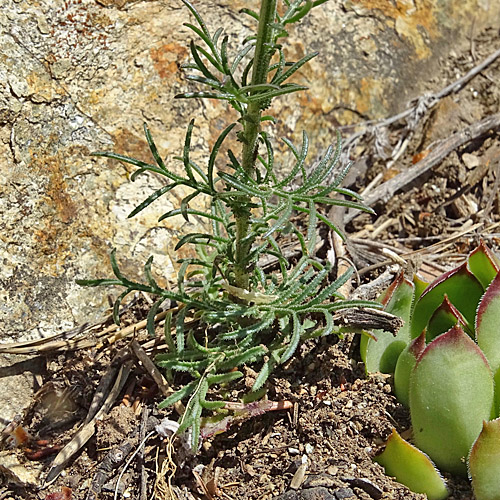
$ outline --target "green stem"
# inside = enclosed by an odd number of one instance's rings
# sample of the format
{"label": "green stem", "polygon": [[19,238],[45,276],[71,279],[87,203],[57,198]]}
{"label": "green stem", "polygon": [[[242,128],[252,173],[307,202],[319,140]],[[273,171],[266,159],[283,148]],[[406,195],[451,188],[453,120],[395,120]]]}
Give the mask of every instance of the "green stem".
{"label": "green stem", "polygon": [[[273,54],[272,45],[274,41],[275,31],[274,25],[276,18],[277,0],[262,0],[259,15],[259,21],[251,85],[257,85],[267,83],[270,60]],[[261,103],[250,103],[243,118],[242,151],[242,167],[248,175],[253,177],[258,147],[258,136],[260,131],[261,109]],[[249,253],[253,242],[248,236],[250,215],[250,208],[245,208],[235,214],[236,223],[235,274],[235,285],[241,288],[249,289],[249,276],[248,267],[245,260]],[[245,201],[249,203],[250,199]]]}

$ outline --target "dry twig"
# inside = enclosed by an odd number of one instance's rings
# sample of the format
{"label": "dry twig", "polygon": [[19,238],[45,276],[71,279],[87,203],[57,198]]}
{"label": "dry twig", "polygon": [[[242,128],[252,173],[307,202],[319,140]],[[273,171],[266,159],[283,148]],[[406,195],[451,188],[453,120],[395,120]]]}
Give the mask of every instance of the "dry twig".
{"label": "dry twig", "polygon": [[[403,189],[420,176],[441,162],[450,152],[471,141],[482,136],[490,131],[496,130],[500,128],[500,113],[498,113],[487,117],[452,135],[452,136],[436,145],[434,149],[424,158],[411,167],[404,171],[377,187],[365,197],[364,201],[369,207],[380,201],[388,201],[399,190]],[[357,211],[348,211],[343,219],[346,223],[350,221],[360,213]]]}

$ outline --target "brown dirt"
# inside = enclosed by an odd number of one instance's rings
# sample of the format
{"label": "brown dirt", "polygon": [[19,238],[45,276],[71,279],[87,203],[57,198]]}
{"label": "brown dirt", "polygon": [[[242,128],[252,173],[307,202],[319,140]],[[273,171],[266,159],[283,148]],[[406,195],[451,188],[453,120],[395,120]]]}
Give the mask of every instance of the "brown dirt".
{"label": "brown dirt", "polygon": [[[330,338],[304,344],[296,357],[273,376],[269,383],[268,399],[295,403],[294,411],[271,412],[243,423],[205,442],[197,456],[178,467],[173,483],[180,498],[221,498],[243,500],[279,498],[283,500],[358,499],[423,499],[383,474],[383,469],[371,460],[393,427],[404,433],[409,427],[408,414],[392,395],[392,378],[381,375],[366,376],[358,355],[357,338],[348,336],[344,339]],[[359,216],[348,228],[352,236],[370,240],[373,231],[378,231],[374,241],[410,251],[425,247],[459,231],[467,224],[484,221],[482,228],[458,239],[444,251],[423,258],[425,270],[430,277],[465,256],[481,236],[494,248],[499,246],[498,233],[487,228],[499,220],[498,191],[494,189],[500,158],[499,135],[491,133],[450,154],[440,165],[387,203],[376,206],[377,217]],[[104,352],[81,352],[58,355],[47,359],[42,391],[35,400],[23,423],[32,436],[48,442],[28,445],[36,451],[67,443],[85,416],[97,384],[108,366],[114,352],[110,349]],[[457,94],[443,100],[422,118],[403,157],[388,171],[384,161],[376,159],[370,142],[357,148],[367,155],[368,170],[357,181],[356,190],[362,190],[379,171],[387,178],[411,166],[413,160],[436,140],[445,138],[455,131],[500,109],[500,65],[498,60]],[[63,486],[71,488],[73,500],[83,500],[109,452],[128,444],[131,451],[138,447],[141,417],[125,398],[99,423],[96,433],[53,485],[44,491],[12,485],[0,487],[0,499],[49,499],[48,493],[60,492]],[[137,364],[129,379],[135,383],[126,389],[130,402],[140,401],[139,409],[149,409],[153,417],[160,419],[173,413],[155,409],[159,398],[154,386]],[[155,434],[147,441],[143,461],[147,495],[150,499],[159,464],[165,457],[164,441]],[[454,58],[444,62],[441,74],[428,84],[428,89],[437,90],[454,80],[457,69],[462,75],[474,64],[470,50],[464,50]],[[122,477],[121,498],[139,498],[140,460],[133,460]],[[500,40],[498,32],[486,31],[475,38],[474,53],[479,60],[488,55]],[[471,500],[472,494],[466,481],[448,478],[453,500]],[[368,266],[384,260],[377,252],[360,252],[364,247],[358,244],[352,247],[361,266]],[[111,499],[122,466],[109,473],[98,499]],[[144,307],[135,307],[124,320],[133,323],[144,317]],[[367,282],[385,268],[365,272],[363,279]],[[22,463],[28,463],[25,450],[19,449],[17,453]],[[41,460],[45,471],[50,467],[52,455]],[[390,140],[397,141],[398,127],[390,129]],[[296,488],[291,488],[292,480],[299,482]],[[203,492],[201,482],[209,489]],[[489,206],[489,213],[480,212]],[[302,483],[298,478],[305,471]]]}

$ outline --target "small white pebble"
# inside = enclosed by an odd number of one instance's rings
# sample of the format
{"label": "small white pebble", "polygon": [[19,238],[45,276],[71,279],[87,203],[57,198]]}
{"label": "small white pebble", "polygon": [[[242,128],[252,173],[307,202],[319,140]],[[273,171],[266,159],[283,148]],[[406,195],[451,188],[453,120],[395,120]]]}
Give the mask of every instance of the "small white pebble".
{"label": "small white pebble", "polygon": [[205,465],[201,464],[199,464],[192,468],[193,471],[200,475],[202,474],[205,467]]}
{"label": "small white pebble", "polygon": [[312,444],[307,443],[306,442],[305,447],[306,454],[311,454],[314,450],[314,446],[310,445]]}
{"label": "small white pebble", "polygon": [[289,448],[288,449],[289,454],[293,455],[297,455],[301,452],[296,448],[291,447]]}

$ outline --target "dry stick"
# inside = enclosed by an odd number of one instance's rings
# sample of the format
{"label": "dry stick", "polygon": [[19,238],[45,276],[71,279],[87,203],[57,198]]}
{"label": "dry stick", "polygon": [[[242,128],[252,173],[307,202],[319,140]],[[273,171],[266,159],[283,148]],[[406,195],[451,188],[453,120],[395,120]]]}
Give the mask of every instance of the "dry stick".
{"label": "dry stick", "polygon": [[[96,346],[98,349],[108,344],[112,344],[118,340],[133,334],[137,331],[141,330],[147,326],[147,319],[121,329],[113,335],[110,335],[120,327],[117,325],[111,325],[92,336],[95,338],[85,338],[62,340],[54,340],[54,338],[59,338],[61,334],[56,335],[32,342],[28,341],[19,343],[0,344],[0,353],[27,354],[39,354],[42,352],[49,352],[57,350],[76,350]],[[155,316],[156,323],[165,318],[168,313],[176,308],[166,311],[162,311]],[[99,337],[107,337],[99,341]],[[88,336],[88,332],[81,332]]]}
{"label": "dry stick", "polygon": [[[428,155],[413,166],[377,187],[363,200],[366,205],[371,206],[380,201],[387,202],[398,190],[402,189],[443,160],[450,152],[467,143],[485,134],[490,131],[500,129],[500,113],[497,113],[471,125],[465,129],[454,134],[447,139],[439,143]],[[351,210],[346,213],[344,219],[345,223],[350,221],[360,213],[357,211]]]}
{"label": "dry stick", "polygon": [[[140,448],[139,456],[138,459],[140,471],[140,489],[139,500],[147,500],[147,474],[145,469],[144,448],[144,444]],[[146,429],[149,416],[149,409],[144,407],[143,413],[141,417],[141,422],[139,436],[140,442],[145,444]]]}
{"label": "dry stick", "polygon": [[498,195],[498,189],[500,185],[500,160],[497,164],[495,175],[495,179],[493,187],[486,204],[482,214],[481,219],[485,219],[488,217],[490,212],[493,205],[494,200]]}
{"label": "dry stick", "polygon": [[135,438],[133,437],[124,441],[117,446],[110,450],[99,464],[95,473],[93,476],[92,482],[86,495],[85,500],[98,500],[102,497],[101,492],[103,485],[107,483],[112,472],[119,467],[133,449]]}
{"label": "dry stick", "polygon": [[408,108],[404,111],[398,114],[388,118],[380,120],[369,120],[357,125],[365,127],[364,129],[350,136],[344,143],[344,149],[373,129],[385,127],[409,116],[416,111],[419,106],[425,101],[428,107],[432,107],[441,99],[451,94],[460,90],[473,78],[500,57],[500,48],[474,67],[466,74],[437,93],[423,96],[417,100],[416,104]]}
{"label": "dry stick", "polygon": [[[105,323],[111,320],[113,316],[111,314],[101,320],[92,324],[84,323],[72,329],[57,333],[49,336],[34,340],[10,343],[0,343],[0,352],[9,353],[15,353],[36,354],[43,351],[56,349],[62,346],[68,349],[77,348],[86,348],[94,345],[96,341],[83,340],[90,336],[99,337],[119,328],[119,326],[115,324],[109,326],[103,330],[102,328]],[[138,301],[134,298],[121,308],[119,314],[120,316],[129,309]],[[93,330],[99,330],[93,333]]]}
{"label": "dry stick", "polygon": [[127,461],[124,466],[117,479],[113,499],[117,500],[120,483],[123,476],[125,472],[128,468],[137,454],[143,449],[143,447],[148,439],[153,436],[157,432],[154,430],[149,432],[140,443],[137,448]]}
{"label": "dry stick", "polygon": [[133,340],[130,345],[134,353],[137,358],[142,364],[147,373],[149,374],[157,385],[162,394],[167,397],[173,393],[173,389],[170,388],[168,383],[163,376],[160,371],[146,353],[139,343],[135,340]]}

